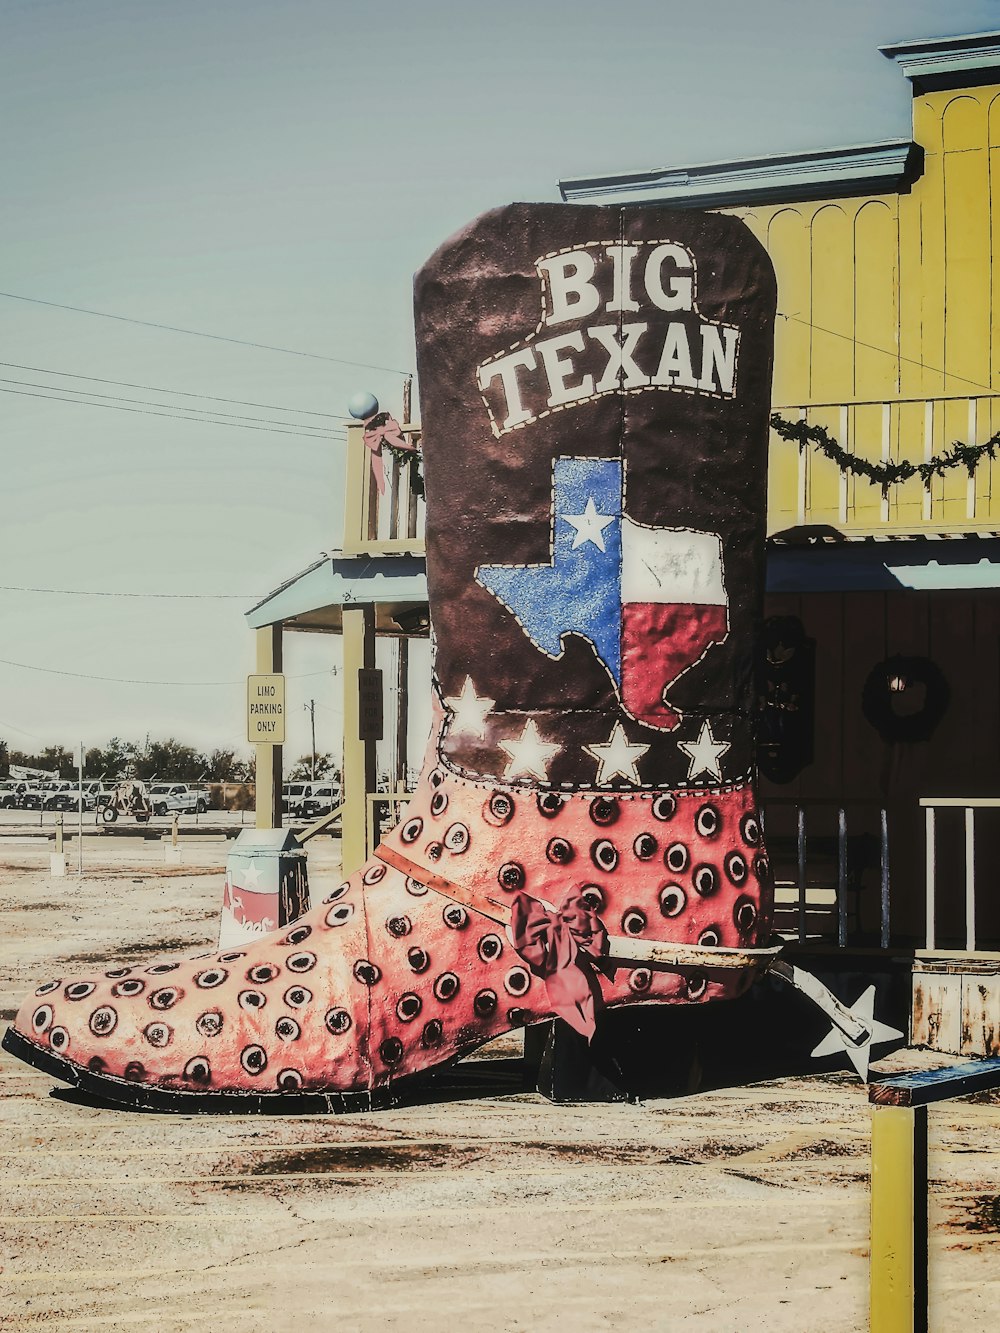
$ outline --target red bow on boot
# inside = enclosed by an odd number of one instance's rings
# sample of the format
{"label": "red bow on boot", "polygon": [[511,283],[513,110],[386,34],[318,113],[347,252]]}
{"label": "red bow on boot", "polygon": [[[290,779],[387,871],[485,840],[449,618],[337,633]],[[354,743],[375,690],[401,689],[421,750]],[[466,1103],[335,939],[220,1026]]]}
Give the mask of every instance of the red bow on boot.
{"label": "red bow on boot", "polygon": [[524,893],[517,894],[512,903],[511,934],[514,947],[534,974],[544,979],[553,1011],[589,1040],[594,1035],[596,1006],[600,999],[600,989],[586,956],[600,960],[608,951],[608,937],[603,921],[576,889],[569,892],[558,909],[552,912],[536,899]]}

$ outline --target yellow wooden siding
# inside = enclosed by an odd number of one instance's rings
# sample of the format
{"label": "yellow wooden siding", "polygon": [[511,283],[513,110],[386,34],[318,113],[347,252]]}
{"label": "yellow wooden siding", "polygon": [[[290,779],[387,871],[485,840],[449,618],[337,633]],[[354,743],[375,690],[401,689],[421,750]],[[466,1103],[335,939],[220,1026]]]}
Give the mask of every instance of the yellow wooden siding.
{"label": "yellow wooden siding", "polygon": [[[773,399],[779,412],[828,428],[844,447],[868,459],[922,460],[958,441],[985,442],[1000,426],[1000,344],[993,335],[1000,318],[1000,280],[991,260],[1000,242],[1000,87],[922,94],[913,103],[914,138],[925,151],[924,171],[908,193],[735,209],[768,249],[777,272],[779,300]],[[1000,461],[979,463],[973,483],[962,468],[934,481],[928,495],[918,478],[892,489],[887,497],[864,479],[843,478],[835,466],[810,448],[801,456],[797,447],[772,437],[769,483],[769,526],[773,532],[805,522],[851,530],[978,530],[1000,527]]]}

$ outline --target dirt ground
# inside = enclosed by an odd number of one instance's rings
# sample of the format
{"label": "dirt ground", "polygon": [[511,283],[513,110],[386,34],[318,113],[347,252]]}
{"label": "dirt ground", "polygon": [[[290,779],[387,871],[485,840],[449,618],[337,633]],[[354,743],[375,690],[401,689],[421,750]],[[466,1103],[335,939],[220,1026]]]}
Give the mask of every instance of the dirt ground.
{"label": "dirt ground", "polygon": [[[766,1329],[771,1333],[856,1333],[867,1328],[869,1111],[865,1089],[846,1072],[800,1077],[637,1105],[553,1106],[534,1093],[487,1095],[343,1117],[187,1117],[108,1110],[53,1092],[53,1080],[3,1055],[0,1065],[0,1324],[5,1328],[147,1329],[162,1333],[216,1326],[239,1333],[332,1329],[593,1330],[639,1327],[709,1333]],[[223,838],[191,840],[182,867],[166,867],[161,844],[122,838],[86,838],[84,877],[50,878],[47,843],[6,830],[0,842],[0,1009],[8,1020],[27,988],[62,971],[213,945],[222,890]],[[936,1332],[994,1330],[1000,1305],[999,1094],[983,1094],[931,1110],[931,1326]],[[338,881],[338,843],[316,840],[309,860],[314,891]],[[952,1063],[947,1057],[901,1050],[877,1066],[883,1071]],[[510,1038],[485,1056],[512,1056],[518,1043]]]}

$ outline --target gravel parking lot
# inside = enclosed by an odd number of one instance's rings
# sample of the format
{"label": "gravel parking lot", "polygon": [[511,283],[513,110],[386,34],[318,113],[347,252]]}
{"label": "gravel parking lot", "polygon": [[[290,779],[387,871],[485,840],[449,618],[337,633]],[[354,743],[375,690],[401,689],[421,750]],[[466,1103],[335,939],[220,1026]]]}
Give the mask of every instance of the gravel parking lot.
{"label": "gravel parking lot", "polygon": [[[867,1328],[869,1117],[865,1088],[844,1072],[792,1078],[636,1105],[553,1106],[532,1092],[516,1091],[517,1038],[480,1052],[481,1093],[459,1095],[454,1078],[435,1102],[346,1117],[190,1117],[103,1110],[4,1055],[0,1067],[3,1162],[0,1208],[0,1309],[4,1328],[184,1330],[212,1326],[251,1331],[314,1329],[620,1329],[853,1333]],[[84,876],[49,877],[49,844],[18,825],[0,835],[0,1008],[8,1019],[28,986],[65,970],[213,947],[228,843],[222,833],[186,840],[183,866],[165,866],[163,844],[134,837],[87,838]],[[1000,1094],[982,1094],[931,1111],[932,1329],[992,1330],[1000,1291],[1000,1188],[996,1150]],[[339,879],[339,842],[319,838],[310,845],[310,876],[316,892]],[[949,1063],[947,1058],[902,1050],[880,1064],[882,1070]]]}

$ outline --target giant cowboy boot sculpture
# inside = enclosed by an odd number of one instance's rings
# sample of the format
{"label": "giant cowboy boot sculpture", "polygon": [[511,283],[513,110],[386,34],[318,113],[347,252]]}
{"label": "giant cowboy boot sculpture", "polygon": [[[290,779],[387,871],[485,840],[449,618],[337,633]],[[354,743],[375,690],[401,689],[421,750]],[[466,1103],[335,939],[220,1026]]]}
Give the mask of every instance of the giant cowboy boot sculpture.
{"label": "giant cowboy boot sculpture", "polygon": [[771,881],[755,802],[750,728],[752,636],[761,596],[774,279],[766,254],[738,220],[717,215],[541,205],[508,207],[483,217],[440,249],[417,277],[417,331],[426,476],[428,581],[435,639],[435,724],[417,791],[401,822],[366,865],[291,927],[230,952],[47,981],[26,1000],[4,1046],[60,1078],[120,1103],[188,1110],[278,1108],[306,1095],[330,1110],[382,1105],[405,1078],[454,1059],[511,1028],[559,1016],[589,1036],[599,1008],[651,1003],[696,1004],[741,993],[770,962]]}

